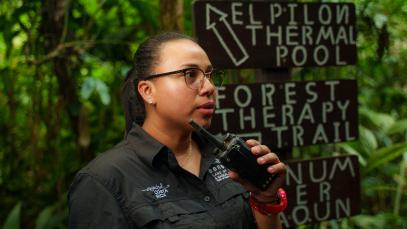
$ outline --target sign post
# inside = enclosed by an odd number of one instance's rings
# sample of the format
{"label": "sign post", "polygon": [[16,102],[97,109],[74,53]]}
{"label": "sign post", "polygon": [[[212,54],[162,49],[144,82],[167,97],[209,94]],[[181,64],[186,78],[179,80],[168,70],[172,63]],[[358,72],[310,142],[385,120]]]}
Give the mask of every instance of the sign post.
{"label": "sign post", "polygon": [[194,6],[195,34],[198,34],[198,41],[207,52],[212,61],[222,68],[259,68],[282,67],[320,66],[334,65],[339,66],[356,64],[356,25],[355,6],[350,3],[293,3],[262,1],[195,1]]}
{"label": "sign post", "polygon": [[312,81],[244,84],[232,84],[219,87],[217,91],[215,115],[212,120],[211,132],[224,134],[228,132],[234,133],[246,138],[255,138],[274,149],[320,144],[332,143],[355,140],[358,136],[357,101],[357,86],[355,80],[333,80],[329,81]]}
{"label": "sign post", "polygon": [[[213,64],[219,68],[259,68],[261,74],[256,75],[258,83],[252,84],[228,85],[218,88],[215,114],[210,131],[214,133],[235,133],[244,138],[256,138],[277,152],[289,152],[283,156],[290,157],[291,147],[357,140],[358,135],[357,110],[357,86],[355,80],[340,80],[297,82],[290,82],[290,68],[310,66],[316,67],[353,65],[357,62],[356,47],[356,17],[354,3],[297,3],[262,1],[235,1],[199,0],[193,6],[194,31],[199,43],[206,51]],[[360,184],[358,160],[356,156],[340,156],[335,157],[296,161],[288,161],[288,172],[286,178],[287,195],[290,200],[287,210],[279,216],[286,228],[298,225],[351,216],[360,213]]]}
{"label": "sign post", "polygon": [[288,227],[296,225],[313,223],[333,219],[337,219],[347,217],[360,213],[360,182],[358,158],[354,156],[345,156],[321,158],[309,160],[289,161],[286,179],[286,190],[288,199],[296,204],[290,204],[280,217],[284,226]]}

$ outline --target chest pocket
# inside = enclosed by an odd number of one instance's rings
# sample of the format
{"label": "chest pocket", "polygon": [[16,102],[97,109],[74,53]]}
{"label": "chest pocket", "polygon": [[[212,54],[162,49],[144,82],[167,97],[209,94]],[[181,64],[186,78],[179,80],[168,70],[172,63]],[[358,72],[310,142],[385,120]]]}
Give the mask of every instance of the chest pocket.
{"label": "chest pocket", "polygon": [[197,202],[189,199],[178,199],[180,200],[164,201],[158,202],[136,208],[130,209],[130,217],[137,228],[178,228],[204,228],[206,229],[215,227],[213,220],[211,220],[207,210]]}

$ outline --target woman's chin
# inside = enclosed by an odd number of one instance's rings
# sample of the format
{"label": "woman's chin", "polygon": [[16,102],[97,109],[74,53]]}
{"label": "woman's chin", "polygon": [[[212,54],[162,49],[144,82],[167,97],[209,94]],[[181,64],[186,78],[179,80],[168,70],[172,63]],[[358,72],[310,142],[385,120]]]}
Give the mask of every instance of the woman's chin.
{"label": "woman's chin", "polygon": [[209,129],[209,128],[211,124],[211,118],[207,119],[209,120],[206,120],[204,124],[202,125],[205,129]]}
{"label": "woman's chin", "polygon": [[211,118],[211,116],[209,117],[205,117],[193,118],[193,120],[199,124],[201,126],[206,129],[208,129],[210,127],[211,123],[212,116]]}

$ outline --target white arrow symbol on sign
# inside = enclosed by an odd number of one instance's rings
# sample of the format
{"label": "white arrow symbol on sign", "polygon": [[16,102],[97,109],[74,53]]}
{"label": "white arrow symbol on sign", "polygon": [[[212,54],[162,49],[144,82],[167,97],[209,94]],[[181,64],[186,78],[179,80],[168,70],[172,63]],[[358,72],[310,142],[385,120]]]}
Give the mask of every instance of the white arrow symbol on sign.
{"label": "white arrow symbol on sign", "polygon": [[[227,14],[208,4],[206,6],[206,30],[212,30],[227,53],[232,60],[235,65],[237,66],[241,64],[246,61],[249,57],[245,49],[239,40],[226,19]],[[227,36],[231,36],[241,53],[238,53],[233,53],[222,37],[218,30],[219,26],[223,26],[227,28],[227,31],[223,35]],[[211,15],[214,15],[214,21],[211,20]],[[238,58],[239,54],[242,55]],[[217,22],[221,22],[217,25]],[[230,44],[233,45],[235,44]]]}

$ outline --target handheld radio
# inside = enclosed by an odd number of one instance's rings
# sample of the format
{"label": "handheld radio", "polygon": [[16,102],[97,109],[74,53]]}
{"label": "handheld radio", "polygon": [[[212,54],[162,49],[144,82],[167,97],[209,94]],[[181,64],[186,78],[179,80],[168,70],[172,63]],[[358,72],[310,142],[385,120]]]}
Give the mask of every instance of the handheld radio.
{"label": "handheld radio", "polygon": [[264,165],[257,164],[257,157],[253,155],[250,149],[245,143],[244,140],[237,136],[229,133],[226,135],[223,141],[219,139],[191,119],[189,123],[194,129],[198,133],[218,148],[217,152],[215,156],[229,169],[238,173],[240,177],[247,180],[260,189],[264,191],[274,179],[279,174],[271,174],[267,171],[267,167],[271,164]]}

